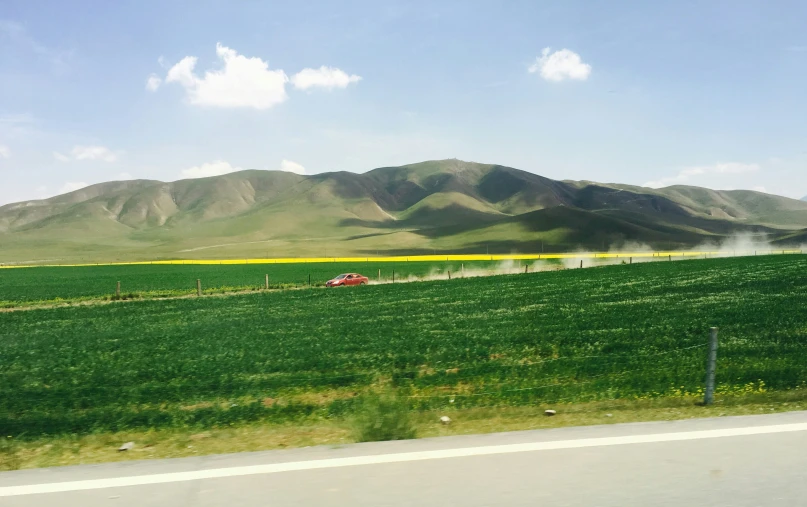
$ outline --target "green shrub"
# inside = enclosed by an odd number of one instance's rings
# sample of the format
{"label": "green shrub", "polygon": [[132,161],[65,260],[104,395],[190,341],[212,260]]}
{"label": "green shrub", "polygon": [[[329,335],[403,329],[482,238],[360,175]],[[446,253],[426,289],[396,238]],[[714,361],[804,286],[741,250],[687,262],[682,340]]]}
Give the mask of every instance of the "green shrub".
{"label": "green shrub", "polygon": [[356,441],[361,442],[399,440],[412,439],[416,437],[416,430],[411,419],[407,400],[399,398],[390,392],[369,394],[365,397],[353,419],[353,428]]}

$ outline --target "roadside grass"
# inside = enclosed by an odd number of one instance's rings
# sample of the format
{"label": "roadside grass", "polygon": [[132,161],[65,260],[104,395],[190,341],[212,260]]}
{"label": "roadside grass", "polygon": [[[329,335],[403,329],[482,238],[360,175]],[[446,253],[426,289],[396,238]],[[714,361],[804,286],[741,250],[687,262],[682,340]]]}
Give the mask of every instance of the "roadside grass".
{"label": "roadside grass", "polygon": [[[283,424],[253,424],[211,429],[204,431],[196,429],[175,429],[121,432],[22,440],[14,442],[6,437],[0,440],[0,470],[12,470],[149,459],[159,459],[294,448],[324,445],[340,446],[361,440],[354,418],[312,419]],[[667,421],[708,417],[751,415],[807,410],[807,388],[788,391],[717,396],[713,406],[701,406],[697,397],[682,397],[494,408],[474,408],[444,411],[410,412],[411,425],[400,425],[421,437],[432,437],[636,422]],[[130,441],[135,443],[133,450],[122,452],[117,450],[122,443]],[[452,420],[450,425],[440,424],[439,417],[447,414]],[[543,412],[551,407],[558,414],[548,418]],[[397,423],[387,422],[395,428]]]}

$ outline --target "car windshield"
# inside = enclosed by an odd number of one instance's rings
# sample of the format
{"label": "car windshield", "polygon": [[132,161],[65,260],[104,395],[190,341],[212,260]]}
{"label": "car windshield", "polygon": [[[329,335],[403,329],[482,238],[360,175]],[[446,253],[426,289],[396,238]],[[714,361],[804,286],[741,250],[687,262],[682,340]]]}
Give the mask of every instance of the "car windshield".
{"label": "car windshield", "polygon": [[347,276],[346,274],[342,274],[338,276],[337,275],[336,280],[340,280],[346,278]]}

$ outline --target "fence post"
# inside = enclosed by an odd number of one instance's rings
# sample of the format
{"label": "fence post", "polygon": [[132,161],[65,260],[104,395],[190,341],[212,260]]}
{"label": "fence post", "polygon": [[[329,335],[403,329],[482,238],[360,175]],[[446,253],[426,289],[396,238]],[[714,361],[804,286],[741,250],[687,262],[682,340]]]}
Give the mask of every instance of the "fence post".
{"label": "fence post", "polygon": [[525,264],[525,274],[529,273],[528,272],[528,269],[529,265],[527,264]]}
{"label": "fence post", "polygon": [[119,298],[121,294],[121,282],[119,281],[117,281],[116,288],[116,297],[118,297]]}
{"label": "fence post", "polygon": [[201,296],[202,294],[201,282],[200,279],[197,279],[197,296]]}
{"label": "fence post", "polygon": [[632,265],[632,257],[630,257],[629,262],[630,265]]}
{"label": "fence post", "polygon": [[382,270],[378,269],[378,281],[381,282],[381,271]]}
{"label": "fence post", "polygon": [[713,404],[714,400],[716,365],[718,342],[718,328],[713,326],[710,330],[710,334],[708,350],[708,355],[706,381],[704,404],[709,405]]}
{"label": "fence post", "polygon": [[451,273],[449,269],[448,272],[448,280],[451,280]]}
{"label": "fence post", "polygon": [[308,279],[308,286],[311,287],[311,276],[309,272]]}
{"label": "fence post", "polygon": [[265,276],[265,289],[269,290],[269,277],[267,273]]}
{"label": "fence post", "polygon": [[393,268],[392,273],[392,283],[396,282],[395,281],[395,272]]}
{"label": "fence post", "polygon": [[580,263],[580,267],[582,270],[583,266],[583,260],[581,260]]}

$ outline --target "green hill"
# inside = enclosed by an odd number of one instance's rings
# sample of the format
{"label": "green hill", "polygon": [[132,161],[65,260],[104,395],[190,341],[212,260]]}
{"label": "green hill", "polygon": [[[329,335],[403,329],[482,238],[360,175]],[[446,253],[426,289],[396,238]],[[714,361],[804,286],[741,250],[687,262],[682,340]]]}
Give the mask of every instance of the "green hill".
{"label": "green hill", "polygon": [[375,169],[363,174],[336,172],[306,176],[276,171],[249,170],[215,177],[170,182],[143,180],[103,183],[49,199],[0,206],[0,262],[67,262],[175,258],[206,258],[363,255],[381,253],[554,251],[581,248],[611,248],[627,242],[642,242],[658,248],[677,248],[720,239],[736,233],[763,235],[778,241],[796,240],[807,225],[807,202],[751,191],[716,191],[694,187],[676,186],[657,190],[624,185],[552,180],[510,167],[465,162],[454,159]]}

